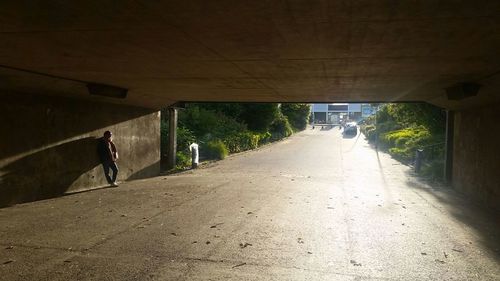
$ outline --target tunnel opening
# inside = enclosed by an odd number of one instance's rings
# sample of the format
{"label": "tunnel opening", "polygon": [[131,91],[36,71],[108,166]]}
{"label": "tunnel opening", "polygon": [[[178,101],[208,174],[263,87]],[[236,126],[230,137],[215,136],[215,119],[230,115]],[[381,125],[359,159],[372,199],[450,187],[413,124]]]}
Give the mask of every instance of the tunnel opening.
{"label": "tunnel opening", "polygon": [[446,144],[447,116],[445,110],[431,104],[415,102],[407,103],[246,103],[188,102],[175,109],[178,113],[178,125],[176,129],[175,166],[168,163],[169,152],[172,151],[169,128],[173,107],[162,110],[161,125],[161,156],[162,170],[172,169],[183,170],[192,167],[190,145],[196,143],[200,147],[199,157],[203,160],[223,159],[228,155],[258,148],[263,145],[283,139],[301,131],[318,129],[322,131],[336,129],[344,139],[365,138],[374,149],[386,152],[402,163],[413,166],[416,173],[431,180],[446,181],[445,165],[446,161]]}

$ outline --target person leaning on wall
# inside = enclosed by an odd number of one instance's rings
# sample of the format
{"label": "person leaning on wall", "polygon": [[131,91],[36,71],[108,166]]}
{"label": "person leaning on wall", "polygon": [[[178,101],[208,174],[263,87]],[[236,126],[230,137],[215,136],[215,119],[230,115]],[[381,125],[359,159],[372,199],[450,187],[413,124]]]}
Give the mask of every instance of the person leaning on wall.
{"label": "person leaning on wall", "polygon": [[[118,159],[118,153],[115,145],[112,140],[112,134],[110,131],[106,131],[102,137],[98,140],[98,152],[99,158],[103,167],[104,173],[108,183],[113,187],[117,187],[118,185],[116,181],[118,173],[118,167],[116,162]],[[111,169],[112,173],[112,176],[109,175]]]}

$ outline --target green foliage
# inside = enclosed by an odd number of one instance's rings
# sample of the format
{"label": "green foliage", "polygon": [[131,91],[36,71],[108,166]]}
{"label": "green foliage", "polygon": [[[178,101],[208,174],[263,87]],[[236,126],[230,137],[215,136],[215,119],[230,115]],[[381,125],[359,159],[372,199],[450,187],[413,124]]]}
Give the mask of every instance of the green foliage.
{"label": "green foliage", "polygon": [[[177,127],[177,151],[186,151],[189,149],[189,145],[194,142],[196,138],[193,132],[187,128],[183,127]],[[169,139],[169,127],[168,120],[161,120],[160,126],[161,140],[161,148],[164,149],[168,147]]]}
{"label": "green foliage", "polygon": [[[281,113],[280,107],[275,103],[248,103],[244,104],[234,103],[189,103],[185,109],[179,111],[179,122],[177,132],[177,144],[178,150],[177,157],[178,169],[190,166],[190,158],[189,145],[196,141],[200,146],[200,158],[211,159],[222,159],[230,153],[235,153],[256,148],[261,145],[289,136],[293,132],[287,116]],[[300,129],[306,126],[309,113],[309,106],[305,104],[294,105],[288,104],[282,108],[295,123],[296,129]],[[164,118],[161,124],[161,137],[162,149],[168,147],[168,119]],[[168,116],[167,112],[161,116]],[[162,155],[167,153],[162,151]]]}
{"label": "green foliage", "polygon": [[406,147],[410,144],[414,146],[422,146],[426,144],[430,139],[431,135],[427,128],[422,126],[418,126],[420,127],[415,127],[398,130],[386,133],[380,139],[390,146],[394,146],[402,148],[402,147]]}
{"label": "green foliage", "polygon": [[272,135],[270,132],[260,133],[255,133],[250,131],[246,131],[231,135],[223,139],[223,141],[230,153],[236,153],[244,151],[258,148],[259,146],[269,142],[271,139]]}
{"label": "green foliage", "polygon": [[250,130],[258,132],[264,132],[268,130],[271,124],[277,117],[280,111],[277,103],[245,103],[247,104],[242,104],[243,110],[240,116],[240,120],[246,124]]}
{"label": "green foliage", "polygon": [[298,130],[303,130],[306,128],[310,114],[310,105],[302,103],[285,103],[281,105],[281,111],[284,116],[286,116],[291,125],[293,129]]}
{"label": "green foliage", "polygon": [[445,117],[443,109],[424,103],[399,103],[397,104],[387,104],[380,107],[375,117],[370,117],[366,119],[366,124],[361,126],[361,130],[365,135],[369,141],[377,143],[380,149],[385,149],[395,158],[404,162],[412,162],[417,149],[424,149],[424,162],[422,168],[422,174],[433,177],[442,175],[442,171],[444,148],[442,144],[444,141]]}
{"label": "green foliage", "polygon": [[199,107],[196,105],[190,105],[184,110],[179,113],[179,123],[182,127],[189,128],[196,137],[203,139],[209,139],[222,138],[227,135],[246,130],[246,126],[235,119],[227,116],[220,112]]}
{"label": "green foliage", "polygon": [[386,132],[403,128],[419,126],[423,126],[433,133],[439,133],[444,131],[445,127],[445,113],[441,108],[425,103],[394,103],[390,104],[381,105],[375,117],[370,117],[366,119],[366,124],[376,124],[378,128],[379,132]]}
{"label": "green foliage", "polygon": [[381,144],[385,147],[389,148],[389,153],[395,158],[402,161],[407,162],[411,161],[414,157],[415,151],[429,143],[432,139],[431,135],[427,128],[420,126],[421,127],[408,128],[390,132],[385,134],[381,135],[380,140]]}
{"label": "green foliage", "polygon": [[270,131],[274,140],[282,139],[282,138],[290,136],[293,132],[293,131],[287,118],[283,115],[279,115],[271,124],[270,127]]}
{"label": "green foliage", "polygon": [[190,104],[190,106],[197,106],[197,107],[216,112],[219,114],[222,114],[228,117],[238,120],[244,109],[242,104],[240,103],[192,103],[194,104]]}
{"label": "green foliage", "polygon": [[426,127],[430,132],[444,132],[446,116],[444,110],[430,104],[424,103],[399,103],[397,104],[390,104],[386,106],[387,110],[392,118],[403,127],[422,126]]}
{"label": "green foliage", "polygon": [[271,141],[272,134],[270,132],[267,132],[259,134],[259,145],[262,145],[267,143]]}
{"label": "green foliage", "polygon": [[360,127],[361,132],[365,134],[366,138],[370,141],[375,141],[377,132],[376,129],[375,125],[371,124],[367,125],[364,125]]}
{"label": "green foliage", "polygon": [[176,156],[176,169],[179,170],[185,169],[187,167],[191,166],[191,156],[189,152],[185,151],[177,151]]}
{"label": "green foliage", "polygon": [[212,131],[217,125],[218,121],[217,114],[213,111],[208,110],[194,106],[188,106],[186,109],[179,112],[179,126],[187,127],[191,130],[198,136],[203,136]]}
{"label": "green foliage", "polygon": [[385,105],[380,107],[376,114],[376,118],[375,122],[377,125],[380,124],[388,122],[392,122],[391,123],[395,121],[389,110],[389,105]]}
{"label": "green foliage", "polygon": [[244,151],[257,148],[259,144],[260,134],[253,133],[249,131],[246,131],[226,137],[223,141],[226,146],[231,153],[235,153]]}
{"label": "green foliage", "polygon": [[178,127],[177,130],[177,147],[178,151],[189,151],[189,146],[194,142],[196,142],[196,138],[193,133],[192,131],[187,128],[183,127]]}
{"label": "green foliage", "polygon": [[225,158],[228,154],[229,152],[225,144],[220,140],[212,140],[207,143],[205,147],[207,154],[207,156],[211,159],[217,159],[221,160]]}

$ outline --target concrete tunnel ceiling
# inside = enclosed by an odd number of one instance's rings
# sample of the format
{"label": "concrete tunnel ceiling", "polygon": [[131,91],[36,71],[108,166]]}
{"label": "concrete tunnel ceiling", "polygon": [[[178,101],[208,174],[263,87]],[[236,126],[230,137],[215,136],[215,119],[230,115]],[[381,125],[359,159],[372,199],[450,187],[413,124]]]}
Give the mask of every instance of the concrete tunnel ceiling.
{"label": "concrete tunnel ceiling", "polygon": [[[0,87],[5,92],[60,95],[85,99],[159,108],[177,101],[238,101],[319,102],[350,101],[426,101],[451,108],[456,108],[500,101],[500,1],[437,0],[419,1],[192,1],[181,0],[165,1],[16,1],[0,2]],[[458,101],[447,101],[444,88],[466,80],[483,85],[478,96]],[[113,85],[129,89],[128,98],[121,100],[88,95],[84,81]]]}

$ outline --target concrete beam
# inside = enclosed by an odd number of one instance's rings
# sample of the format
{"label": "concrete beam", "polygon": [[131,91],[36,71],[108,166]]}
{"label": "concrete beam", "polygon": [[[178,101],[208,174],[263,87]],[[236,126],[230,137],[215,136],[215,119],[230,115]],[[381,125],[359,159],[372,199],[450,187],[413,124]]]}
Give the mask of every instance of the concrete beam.
{"label": "concrete beam", "polygon": [[[406,1],[335,0],[323,1],[248,1],[243,5],[237,1],[223,1],[179,0],[138,2],[133,0],[109,1],[59,1],[53,5],[36,1],[0,0],[0,67],[1,87],[24,92],[41,92],[159,109],[178,101],[321,102],[359,101],[364,102],[405,101],[425,101],[448,108],[470,107],[500,100],[497,90],[500,86],[500,0],[476,0]],[[91,96],[79,81],[100,83],[130,89],[125,100]],[[483,86],[477,96],[459,101],[448,100],[444,89],[458,82],[477,82]]]}

